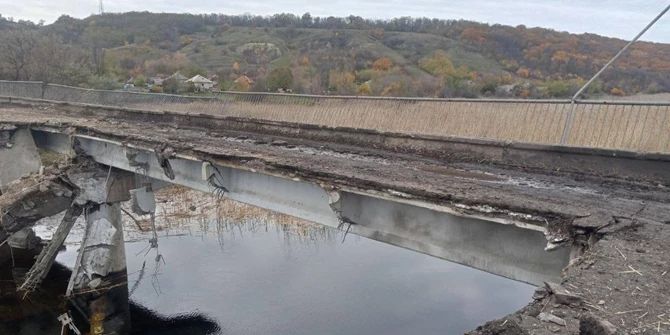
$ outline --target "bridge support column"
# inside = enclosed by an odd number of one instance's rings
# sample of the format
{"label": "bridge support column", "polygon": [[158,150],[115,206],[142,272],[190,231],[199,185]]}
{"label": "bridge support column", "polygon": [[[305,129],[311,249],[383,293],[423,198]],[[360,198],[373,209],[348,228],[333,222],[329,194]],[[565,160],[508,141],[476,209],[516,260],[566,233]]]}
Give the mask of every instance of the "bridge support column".
{"label": "bridge support column", "polygon": [[[70,180],[80,187],[79,197],[74,201],[85,207],[86,228],[83,239],[68,286],[66,296],[69,297],[75,311],[88,320],[89,334],[128,334],[130,330],[130,321],[127,276],[123,227],[121,217],[120,202],[130,200],[129,190],[135,186],[135,178],[133,174],[106,168],[98,168],[91,171],[69,175]],[[84,323],[78,322],[81,328],[86,328]]]}
{"label": "bridge support column", "polygon": [[90,325],[90,334],[126,334],[130,332],[130,321],[126,263],[123,230],[119,203],[105,203],[90,208],[86,214],[86,231],[70,281],[67,293],[76,309],[89,319]]}
{"label": "bridge support column", "polygon": [[31,134],[30,130],[23,128],[0,128],[0,193],[6,191],[6,187],[12,182],[28,175],[39,171],[41,167],[41,162],[36,145]]}

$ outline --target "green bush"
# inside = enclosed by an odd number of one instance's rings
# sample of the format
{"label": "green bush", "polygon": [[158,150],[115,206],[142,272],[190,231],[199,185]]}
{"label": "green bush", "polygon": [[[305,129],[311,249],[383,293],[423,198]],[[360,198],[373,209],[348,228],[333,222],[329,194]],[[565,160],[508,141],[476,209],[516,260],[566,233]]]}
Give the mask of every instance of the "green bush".
{"label": "green bush", "polygon": [[281,68],[273,69],[269,74],[267,80],[268,89],[273,92],[282,89],[290,89],[293,85],[293,77],[292,73],[290,69],[285,67]]}

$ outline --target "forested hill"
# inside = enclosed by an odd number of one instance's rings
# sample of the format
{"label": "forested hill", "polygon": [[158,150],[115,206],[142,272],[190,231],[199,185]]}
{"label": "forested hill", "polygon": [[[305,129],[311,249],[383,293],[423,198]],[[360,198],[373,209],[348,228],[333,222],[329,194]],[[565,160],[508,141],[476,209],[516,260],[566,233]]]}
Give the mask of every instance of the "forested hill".
{"label": "forested hill", "polygon": [[[201,74],[217,81],[219,89],[266,91],[287,90],[300,93],[417,96],[466,96],[567,97],[625,45],[626,41],[589,34],[578,35],[546,29],[483,24],[469,21],[419,18],[400,18],[389,20],[369,20],[354,16],[343,18],[282,14],[267,17],[247,15],[237,16],[219,15],[133,13],[95,15],[82,20],[64,16],[48,26],[0,19],[0,41],[4,46],[0,52],[0,78],[5,79],[38,80],[104,88],[118,88],[130,78],[141,87],[150,77],[170,75],[178,70],[186,76]],[[670,91],[670,45],[643,42],[637,44],[588,91],[591,96],[602,94],[622,95]]]}

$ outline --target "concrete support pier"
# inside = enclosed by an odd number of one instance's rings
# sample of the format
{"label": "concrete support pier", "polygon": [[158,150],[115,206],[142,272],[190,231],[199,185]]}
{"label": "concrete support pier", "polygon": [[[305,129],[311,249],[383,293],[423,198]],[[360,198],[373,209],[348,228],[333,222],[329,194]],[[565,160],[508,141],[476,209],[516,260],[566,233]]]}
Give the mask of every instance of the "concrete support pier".
{"label": "concrete support pier", "polygon": [[130,320],[126,264],[123,231],[120,207],[119,203],[105,203],[90,208],[85,214],[87,223],[85,235],[68,287],[67,294],[76,310],[89,319],[90,329],[89,334],[128,334],[130,330]]}
{"label": "concrete support pier", "polygon": [[16,129],[12,127],[0,127],[0,193],[5,192],[8,184],[23,177],[39,171],[41,166],[41,161],[38,153],[37,148],[29,129],[23,128]]}

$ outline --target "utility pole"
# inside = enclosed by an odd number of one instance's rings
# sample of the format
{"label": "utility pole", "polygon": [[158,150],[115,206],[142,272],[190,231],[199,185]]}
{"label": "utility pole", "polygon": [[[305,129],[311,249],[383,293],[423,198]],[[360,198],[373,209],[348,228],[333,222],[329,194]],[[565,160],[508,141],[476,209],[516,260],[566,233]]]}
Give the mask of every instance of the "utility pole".
{"label": "utility pole", "polygon": [[104,14],[104,11],[103,0],[99,0],[99,13],[100,15]]}

